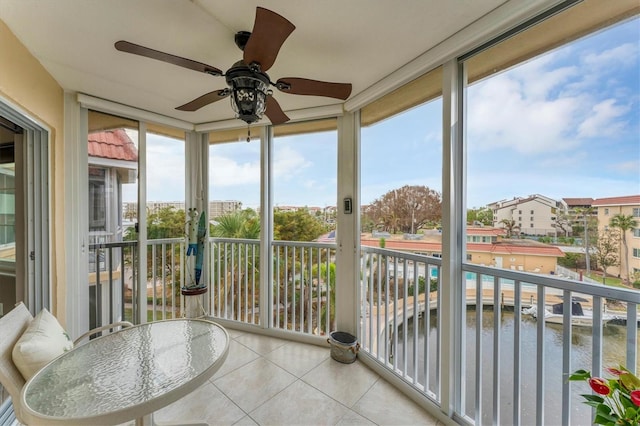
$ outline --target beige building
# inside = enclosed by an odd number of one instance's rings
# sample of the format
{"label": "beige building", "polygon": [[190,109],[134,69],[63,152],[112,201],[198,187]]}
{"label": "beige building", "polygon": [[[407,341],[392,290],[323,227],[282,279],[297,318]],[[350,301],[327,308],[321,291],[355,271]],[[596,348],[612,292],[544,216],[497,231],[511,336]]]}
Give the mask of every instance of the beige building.
{"label": "beige building", "polygon": [[[558,247],[527,239],[504,239],[504,229],[492,228],[477,228],[469,227],[467,231],[466,238],[467,242],[466,249],[467,261],[475,264],[519,271],[543,274],[554,274],[557,266],[557,259],[565,255]],[[406,240],[393,237],[385,238],[385,248],[423,254],[441,258],[442,248],[441,234],[440,235],[426,236],[421,240]],[[379,247],[381,239],[362,234],[361,244],[365,246]]]}
{"label": "beige building", "polygon": [[558,201],[539,194],[534,194],[525,198],[517,197],[511,200],[503,200],[488,204],[488,206],[493,212],[493,227],[504,228],[503,220],[513,220],[518,228],[519,233],[538,236],[555,235],[557,231],[555,226],[558,210],[563,207]]}
{"label": "beige building", "polygon": [[[209,202],[209,209],[208,214],[210,219],[214,219],[225,214],[242,209],[242,202],[235,200],[216,200]],[[151,201],[147,203],[147,213],[154,213],[160,211],[161,209],[171,207],[177,210],[185,210],[185,202],[171,201]],[[137,202],[123,202],[123,214],[125,218],[132,219],[137,217]]]}
{"label": "beige building", "polygon": [[598,230],[599,233],[609,228],[611,219],[616,215],[621,214],[627,216],[631,215],[636,220],[638,225],[633,229],[626,231],[626,241],[628,249],[628,258],[624,259],[625,253],[624,247],[620,246],[620,253],[621,265],[608,268],[607,273],[615,275],[619,275],[623,278],[630,276],[635,273],[640,273],[640,195],[603,198],[594,200],[592,206],[597,208]]}

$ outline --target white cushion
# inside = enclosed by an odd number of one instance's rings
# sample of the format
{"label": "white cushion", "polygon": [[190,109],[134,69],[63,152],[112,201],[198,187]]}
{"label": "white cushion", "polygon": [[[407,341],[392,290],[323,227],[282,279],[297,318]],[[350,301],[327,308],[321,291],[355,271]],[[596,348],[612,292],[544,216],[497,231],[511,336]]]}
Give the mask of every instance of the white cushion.
{"label": "white cushion", "polygon": [[52,360],[67,351],[73,349],[73,343],[66,332],[62,327],[54,316],[48,310],[43,309],[32,321],[15,345],[12,352],[13,362],[21,373],[25,380],[29,380],[33,375]]}

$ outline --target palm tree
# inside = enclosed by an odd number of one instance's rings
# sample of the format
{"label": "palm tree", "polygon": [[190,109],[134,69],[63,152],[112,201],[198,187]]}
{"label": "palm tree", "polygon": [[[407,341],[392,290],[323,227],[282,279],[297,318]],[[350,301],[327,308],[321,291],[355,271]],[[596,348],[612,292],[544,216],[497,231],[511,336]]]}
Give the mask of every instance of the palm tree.
{"label": "palm tree", "polygon": [[583,221],[584,231],[584,241],[585,253],[586,271],[588,277],[590,274],[590,257],[589,234],[589,230],[590,220],[593,216],[595,209],[594,207],[583,207],[574,209],[574,213],[576,214],[576,218]]}
{"label": "palm tree", "polygon": [[616,228],[620,230],[621,234],[621,242],[625,250],[624,261],[624,268],[622,265],[623,262],[621,260],[621,276],[625,281],[628,280],[628,248],[626,238],[626,232],[635,228],[638,226],[638,222],[632,215],[616,214],[610,220],[609,224],[612,228]]}
{"label": "palm tree", "polygon": [[519,226],[517,226],[515,220],[509,219],[503,219],[499,222],[504,225],[507,232],[507,238],[511,238],[513,234],[514,230],[519,229]]}
{"label": "palm tree", "polygon": [[[242,284],[248,281],[259,280],[259,254],[255,254],[255,244],[244,241],[237,241],[214,245],[214,271],[220,271],[225,273],[223,280],[227,285],[216,298],[217,309],[224,309],[225,314],[231,311],[236,319],[240,319],[242,314],[246,315],[250,312],[255,312],[255,307],[259,297],[259,288],[255,287],[255,294],[251,286],[245,289]],[[216,223],[211,230],[211,235],[215,237],[243,240],[258,240],[260,236],[260,223],[255,211],[249,210],[231,212],[217,218]]]}

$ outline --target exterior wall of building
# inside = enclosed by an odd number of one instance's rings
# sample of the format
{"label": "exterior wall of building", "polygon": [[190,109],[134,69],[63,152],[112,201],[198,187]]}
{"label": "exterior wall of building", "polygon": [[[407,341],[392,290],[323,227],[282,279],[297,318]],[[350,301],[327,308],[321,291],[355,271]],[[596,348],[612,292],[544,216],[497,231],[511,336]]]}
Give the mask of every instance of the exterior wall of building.
{"label": "exterior wall of building", "polygon": [[[639,200],[637,204],[633,203],[623,205],[609,204],[596,199],[598,227],[599,233],[610,227],[609,225],[611,218],[618,214],[634,216],[639,226],[634,230],[630,230],[626,232],[626,239],[628,250],[628,257],[623,265],[628,265],[628,275],[636,271],[640,271],[640,196],[637,196]],[[620,266],[612,266],[607,269],[608,274],[616,276],[620,276],[622,273]],[[620,247],[620,257],[624,256],[625,252],[624,247]]]}
{"label": "exterior wall of building", "polygon": [[242,202],[235,200],[227,200],[223,201],[211,201],[209,204],[209,219],[214,219],[225,214],[231,213],[242,209]]}
{"label": "exterior wall of building", "polygon": [[489,204],[488,207],[492,209],[494,214],[493,227],[503,227],[501,220],[514,220],[520,232],[525,234],[542,236],[547,235],[555,235],[556,231],[554,224],[557,213],[559,202],[541,195],[536,195],[526,198],[518,198],[506,201],[501,201]]}
{"label": "exterior wall of building", "polygon": [[[535,199],[529,200],[518,205],[518,218],[516,221],[520,227],[520,232],[531,235],[546,235],[555,233],[555,227],[553,226],[557,212],[557,208],[541,199]],[[515,217],[516,211],[513,212]]]}
{"label": "exterior wall of building", "polygon": [[468,251],[466,255],[471,256],[470,263],[481,265],[500,267],[503,269],[509,269],[524,272],[529,272],[543,274],[555,273],[558,258],[550,256],[529,255],[517,254],[506,254],[472,251]]}
{"label": "exterior wall of building", "polygon": [[[228,200],[224,201],[211,201],[209,204],[208,219],[214,219],[228,213],[240,210],[242,209],[242,202],[235,200]],[[172,207],[177,210],[185,210],[185,202],[162,202],[152,201],[147,203],[147,206],[149,213],[154,213],[164,208]],[[123,214],[125,218],[130,219],[137,217],[137,202],[128,202],[123,204]]]}

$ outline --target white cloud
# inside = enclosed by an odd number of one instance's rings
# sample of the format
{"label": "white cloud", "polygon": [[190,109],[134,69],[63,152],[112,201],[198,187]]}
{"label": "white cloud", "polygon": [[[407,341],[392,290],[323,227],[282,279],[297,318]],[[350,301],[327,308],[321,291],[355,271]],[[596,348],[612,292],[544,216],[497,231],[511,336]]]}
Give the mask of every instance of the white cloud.
{"label": "white cloud", "polygon": [[527,89],[529,81],[518,81],[518,76],[510,73],[493,77],[470,89],[469,112],[469,124],[468,131],[472,148],[478,147],[483,150],[506,148],[522,153],[546,152],[552,150],[567,150],[575,147],[576,141],[566,136],[575,128],[576,117],[581,105],[581,100],[575,97],[568,97],[550,100],[544,93],[557,85],[564,77],[559,74],[553,76],[533,89]]}
{"label": "white cloud", "polygon": [[177,201],[184,200],[185,196],[185,165],[184,142],[162,137],[149,137],[147,145],[147,176],[148,188],[147,199],[153,201]]}
{"label": "white cloud", "polygon": [[[632,160],[615,163],[609,165],[609,169],[624,174],[631,174],[631,176],[637,177],[640,173],[640,156]],[[640,187],[638,189],[640,192]]]}
{"label": "white cloud", "polygon": [[585,65],[596,68],[604,68],[614,70],[620,66],[631,66],[637,63],[638,52],[639,48],[637,44],[629,43],[625,43],[604,51],[595,53],[593,52],[586,54],[582,59],[582,61]]}
{"label": "white cloud", "polygon": [[253,161],[241,162],[233,158],[217,155],[213,155],[210,162],[211,176],[211,180],[212,184],[218,187],[228,187],[251,184],[259,185],[260,180],[260,165],[259,161]]}
{"label": "white cloud", "polygon": [[297,176],[305,169],[311,166],[312,162],[306,159],[301,152],[292,148],[288,145],[282,144],[275,149],[274,162],[274,168],[275,178],[287,181]]}
{"label": "white cloud", "polygon": [[631,109],[627,106],[616,105],[616,99],[607,99],[594,105],[586,119],[578,126],[578,137],[584,137],[613,136],[621,132],[624,128],[626,123],[617,119],[627,113]]}

